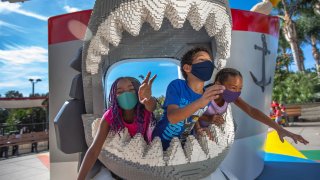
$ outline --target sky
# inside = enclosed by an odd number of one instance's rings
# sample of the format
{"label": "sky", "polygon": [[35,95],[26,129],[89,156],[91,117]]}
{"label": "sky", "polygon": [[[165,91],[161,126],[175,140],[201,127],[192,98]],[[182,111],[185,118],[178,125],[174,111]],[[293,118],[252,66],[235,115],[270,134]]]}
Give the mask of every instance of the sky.
{"label": "sky", "polygon": [[[156,73],[157,77],[153,82],[152,90],[152,94],[155,98],[165,94],[166,88],[162,88],[168,86],[170,82],[178,77],[180,73],[177,64],[173,63],[172,61],[179,63],[177,60],[166,58],[155,58],[151,60],[153,61],[148,60],[148,62],[131,59],[130,60],[131,63],[126,63],[116,64],[111,67],[110,74],[107,74],[105,81],[105,87],[107,87],[105,92],[107,97],[109,97],[109,94],[112,83],[119,77],[128,76],[129,73],[131,77],[137,78],[141,82],[143,81],[139,76],[141,75],[145,77],[150,70],[151,74],[152,72],[150,80]],[[124,68],[127,71],[123,71]],[[138,62],[131,62],[136,61]]]}
{"label": "sky", "polygon": [[[6,92],[10,90],[17,90],[27,97],[32,92],[32,86],[29,79],[41,79],[42,81],[35,84],[35,93],[48,93],[48,34],[47,21],[49,17],[81,10],[92,9],[94,4],[94,0],[31,0],[23,3],[16,3],[0,2],[0,93],[3,97]],[[231,8],[248,10],[255,4],[259,2],[259,0],[230,0],[230,4]],[[306,68],[314,67],[314,61],[312,57],[310,45],[303,48],[306,60],[305,63]],[[290,68],[295,71],[295,65]],[[175,67],[171,68],[177,71]],[[168,77],[165,82],[169,79]]]}

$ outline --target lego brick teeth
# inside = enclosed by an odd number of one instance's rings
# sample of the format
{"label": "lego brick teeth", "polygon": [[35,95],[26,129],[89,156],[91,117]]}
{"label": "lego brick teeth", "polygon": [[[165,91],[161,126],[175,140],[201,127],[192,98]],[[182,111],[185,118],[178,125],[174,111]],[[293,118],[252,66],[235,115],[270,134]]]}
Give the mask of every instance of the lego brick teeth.
{"label": "lego brick teeth", "polygon": [[184,151],[181,144],[179,139],[176,137],[175,137],[171,140],[169,148],[167,149],[166,153],[167,165],[170,166],[175,165],[186,164],[188,161],[184,153]]}
{"label": "lego brick teeth", "polygon": [[200,145],[197,140],[196,140],[194,136],[188,136],[184,147],[185,153],[187,157],[189,163],[195,162],[202,161],[207,159],[207,155],[205,153],[202,149]]}
{"label": "lego brick teeth", "polygon": [[[225,1],[221,1],[191,0],[156,0],[152,1],[148,0],[134,0],[122,3],[116,8],[106,17],[102,21],[99,25],[96,33],[90,41],[86,59],[86,71],[92,74],[96,74],[102,55],[107,55],[109,51],[109,45],[118,46],[122,38],[123,31],[126,31],[133,36],[138,36],[143,23],[148,22],[155,31],[160,30],[164,17],[165,17],[169,20],[174,28],[182,28],[186,20],[188,20],[193,28],[198,31],[204,26],[207,32],[210,37],[215,37],[217,46],[217,60],[219,65],[218,68],[224,67],[226,59],[230,56],[231,40],[231,17],[228,5]],[[93,36],[90,33],[86,33],[86,40],[89,36]]]}
{"label": "lego brick teeth", "polygon": [[[214,138],[214,140],[210,140],[209,136],[200,136],[196,138],[192,135],[188,136],[183,147],[180,141],[177,137],[173,138],[167,151],[163,151],[161,141],[159,137],[155,137],[148,145],[141,134],[137,134],[132,138],[126,128],[117,133],[109,132],[98,159],[105,165],[112,170],[119,170],[118,174],[125,173],[127,178],[132,176],[132,174],[126,174],[127,171],[131,173],[138,173],[133,176],[136,177],[141,177],[138,174],[142,171],[148,171],[149,175],[155,179],[179,179],[180,175],[175,174],[190,168],[199,167],[202,168],[196,170],[198,174],[204,171],[210,171],[207,169],[209,165],[211,168],[210,172],[213,172],[220,164],[225,157],[234,140],[235,126],[230,105],[227,110],[226,121],[222,127],[211,125],[211,134]],[[89,147],[92,142],[99,128],[101,119],[91,114],[82,114],[86,140]],[[148,175],[141,179],[150,179]]]}
{"label": "lego brick teeth", "polygon": [[165,166],[165,162],[163,158],[164,153],[162,149],[162,145],[161,140],[159,137],[155,137],[148,148],[148,149],[144,157],[144,160],[143,164],[146,164],[152,166]]}
{"label": "lego brick teeth", "polygon": [[[147,165],[153,167],[169,165],[170,166],[203,161],[211,158],[215,158],[233,143],[234,140],[235,128],[230,105],[227,110],[226,121],[222,126],[210,125],[209,128],[213,140],[210,139],[208,135],[200,136],[196,139],[193,135],[188,136],[183,148],[180,141],[176,136],[171,140],[169,148],[164,152],[162,149],[161,139],[156,136],[148,146],[141,134],[136,134],[132,139],[126,127],[118,133],[110,132],[103,146],[103,149],[116,156],[124,160],[143,165]],[[97,118],[92,122],[91,126],[92,132],[91,130],[92,139],[94,138],[99,128],[101,118]]]}
{"label": "lego brick teeth", "polygon": [[143,138],[141,134],[138,134],[134,136],[130,141],[124,148],[123,154],[125,160],[130,161],[136,163],[143,164],[144,158],[143,160],[143,156],[145,152],[147,145]]}

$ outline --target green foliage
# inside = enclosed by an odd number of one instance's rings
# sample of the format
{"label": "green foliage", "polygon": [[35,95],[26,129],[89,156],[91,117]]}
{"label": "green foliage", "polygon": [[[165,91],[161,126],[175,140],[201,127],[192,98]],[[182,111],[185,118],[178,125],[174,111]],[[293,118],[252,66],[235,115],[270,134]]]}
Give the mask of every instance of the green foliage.
{"label": "green foliage", "polygon": [[23,94],[18,91],[12,90],[11,90],[5,93],[5,95],[6,98],[18,98],[23,97]]}
{"label": "green foliage", "polygon": [[156,110],[152,113],[154,113],[156,119],[159,120],[161,117],[163,113],[162,105],[163,105],[165,98],[165,96],[161,95],[163,96],[161,96],[155,99],[157,99],[157,105]]}
{"label": "green foliage", "polygon": [[284,53],[282,54],[280,54],[277,56],[276,63],[277,61],[276,66],[276,72],[281,73],[285,68],[286,72],[289,72],[289,66],[293,63],[293,59],[292,54]]}
{"label": "green foliage", "polygon": [[[12,109],[8,110],[8,115],[5,121],[4,125],[6,126],[5,131],[5,133],[18,130],[24,126],[27,126],[28,129],[36,131],[41,131],[45,129],[46,125],[41,123],[47,122],[46,121],[46,113],[44,109],[42,108],[36,107],[36,108],[16,109]],[[34,123],[38,123],[39,124],[31,125]],[[1,116],[1,112],[0,110],[0,114]]]}
{"label": "green foliage", "polygon": [[309,12],[306,12],[301,14],[301,15],[297,21],[296,26],[297,24],[297,31],[300,32],[299,35],[303,42],[307,43],[311,43],[311,39],[310,41],[311,36],[315,36],[319,43],[320,33],[320,16],[313,13],[313,11]]}
{"label": "green foliage", "polygon": [[1,108],[0,109],[0,124],[5,123],[9,115],[9,113],[7,109]]}
{"label": "green foliage", "polygon": [[315,72],[299,73],[301,72],[293,73],[287,72],[281,69],[276,72],[274,82],[273,95],[272,99],[277,101],[279,102],[283,102],[287,104],[302,103],[313,102],[317,100],[316,94],[319,93],[320,80],[316,73]]}

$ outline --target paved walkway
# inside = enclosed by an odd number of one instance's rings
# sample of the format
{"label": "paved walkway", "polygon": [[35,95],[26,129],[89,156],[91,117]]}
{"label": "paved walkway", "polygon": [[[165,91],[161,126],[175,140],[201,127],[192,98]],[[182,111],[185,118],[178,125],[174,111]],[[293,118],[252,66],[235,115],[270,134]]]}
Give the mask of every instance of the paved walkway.
{"label": "paved walkway", "polygon": [[309,141],[309,143],[308,145],[300,144],[302,143],[295,144],[293,140],[287,138],[288,142],[289,142],[295,147],[299,150],[320,150],[320,122],[295,122],[294,124],[288,127],[286,127],[286,129],[294,133],[299,134]]}
{"label": "paved walkway", "polygon": [[50,165],[49,160],[49,152],[44,152],[42,153],[34,154],[22,155],[18,157],[12,157],[8,159],[2,160],[0,160],[0,179],[3,180],[22,180],[20,179],[27,180],[48,180],[50,179],[49,174]]}
{"label": "paved walkway", "polygon": [[[20,179],[29,180],[49,180],[50,178],[49,173],[50,169],[49,156],[49,152],[42,152],[44,153],[23,155],[18,157],[12,157],[8,159],[4,159],[0,160],[0,180],[22,180]],[[299,144],[295,144],[291,139],[286,139],[299,150],[305,151],[310,150],[320,150],[320,122],[296,122],[291,126],[285,128],[290,131],[301,135],[310,142],[308,145]]]}

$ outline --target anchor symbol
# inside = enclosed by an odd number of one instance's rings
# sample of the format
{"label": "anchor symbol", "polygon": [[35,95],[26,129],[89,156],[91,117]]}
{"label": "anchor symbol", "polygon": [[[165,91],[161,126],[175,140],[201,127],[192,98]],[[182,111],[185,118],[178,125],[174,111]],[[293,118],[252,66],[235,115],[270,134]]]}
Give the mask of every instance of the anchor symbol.
{"label": "anchor symbol", "polygon": [[251,71],[250,70],[250,74],[255,84],[261,87],[262,91],[263,92],[264,92],[264,88],[271,83],[271,77],[270,77],[268,82],[266,82],[265,65],[265,56],[268,54],[270,54],[270,51],[268,49],[265,35],[263,34],[262,33],[261,37],[263,45],[263,47],[259,47],[258,45],[254,45],[254,48],[257,50],[261,50],[262,52],[262,77],[261,81],[258,81],[256,77],[255,77]]}

